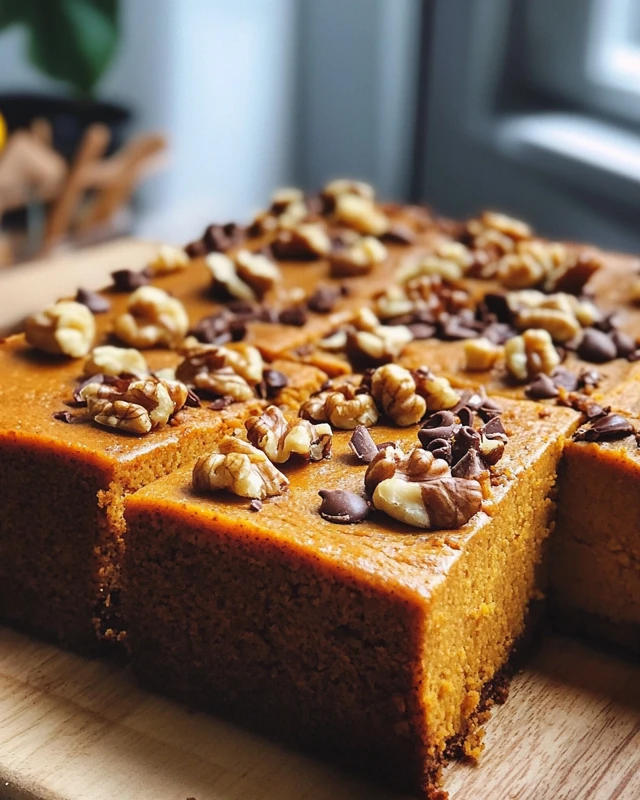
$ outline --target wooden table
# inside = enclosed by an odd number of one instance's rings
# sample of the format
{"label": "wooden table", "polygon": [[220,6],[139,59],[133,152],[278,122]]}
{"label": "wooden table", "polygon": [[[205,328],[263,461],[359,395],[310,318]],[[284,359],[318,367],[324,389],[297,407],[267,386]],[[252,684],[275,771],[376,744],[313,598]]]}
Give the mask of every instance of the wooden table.
{"label": "wooden table", "polygon": [[[87,660],[0,627],[0,797],[15,800],[295,800],[399,800],[399,796],[388,793],[328,766],[208,715],[197,713],[141,690],[125,667],[94,660]],[[448,770],[446,784],[452,800],[637,800],[640,796],[640,666],[589,649],[576,642],[553,636],[547,638],[527,669],[515,678],[507,705],[498,709],[487,727],[487,748],[479,768],[457,764]]]}
{"label": "wooden table", "polygon": [[79,286],[90,289],[98,289],[110,284],[110,273],[116,269],[127,268],[139,269],[147,264],[157,249],[158,244],[132,239],[121,239],[101,245],[58,254],[51,258],[0,269],[0,336],[5,336],[19,328],[24,319],[32,313],[40,310],[61,297],[73,296]]}

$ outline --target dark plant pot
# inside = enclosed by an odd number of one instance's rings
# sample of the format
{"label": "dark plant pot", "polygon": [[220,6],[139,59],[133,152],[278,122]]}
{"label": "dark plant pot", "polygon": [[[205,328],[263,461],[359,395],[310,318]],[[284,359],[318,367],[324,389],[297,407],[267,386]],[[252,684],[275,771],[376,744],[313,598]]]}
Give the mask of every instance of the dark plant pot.
{"label": "dark plant pot", "polygon": [[1,93],[0,98],[0,112],[5,118],[9,131],[28,127],[35,118],[41,117],[47,119],[52,127],[54,148],[68,160],[72,158],[77,149],[86,128],[90,125],[98,122],[106,125],[111,130],[111,140],[108,153],[114,152],[125,142],[128,124],[132,116],[131,110],[119,105],[101,101],[83,100],[32,93]]}

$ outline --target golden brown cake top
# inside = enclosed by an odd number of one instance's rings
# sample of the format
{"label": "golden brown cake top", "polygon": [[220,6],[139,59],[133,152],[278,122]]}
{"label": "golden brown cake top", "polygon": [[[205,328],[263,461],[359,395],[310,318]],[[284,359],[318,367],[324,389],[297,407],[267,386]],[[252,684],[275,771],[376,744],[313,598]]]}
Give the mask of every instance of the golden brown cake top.
{"label": "golden brown cake top", "polygon": [[[380,585],[399,585],[426,597],[441,579],[469,540],[483,532],[498,517],[507,497],[518,491],[519,477],[529,470],[535,470],[543,453],[571,433],[577,424],[577,413],[565,408],[548,408],[535,404],[504,399],[502,419],[510,438],[501,461],[492,470],[492,493],[478,514],[458,530],[424,531],[395,521],[381,512],[374,511],[363,524],[335,524],[323,518],[319,513],[322,502],[319,491],[340,489],[363,495],[363,483],[367,465],[358,460],[349,446],[352,432],[334,432],[332,458],[314,463],[287,462],[279,467],[289,480],[289,490],[262,503],[258,512],[250,500],[223,491],[208,495],[197,494],[191,486],[191,470],[180,470],[141,490],[129,502],[130,513],[161,514],[185,524],[190,531],[183,535],[206,536],[208,531],[222,536],[231,535],[240,543],[243,537],[258,538],[298,552],[326,564],[328,569],[340,569],[365,575]],[[404,428],[376,426],[370,430],[376,443],[395,442],[407,448],[416,444],[418,426]]]}

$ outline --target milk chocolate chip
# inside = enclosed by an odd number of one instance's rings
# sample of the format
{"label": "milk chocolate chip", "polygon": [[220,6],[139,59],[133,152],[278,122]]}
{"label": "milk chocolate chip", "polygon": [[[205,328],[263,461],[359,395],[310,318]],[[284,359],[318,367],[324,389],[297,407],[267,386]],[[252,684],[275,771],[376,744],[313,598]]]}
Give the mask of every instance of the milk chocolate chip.
{"label": "milk chocolate chip", "polygon": [[370,507],[366,500],[353,492],[342,490],[323,490],[318,493],[322,499],[320,514],[325,520],[339,524],[349,524],[361,522],[369,515]]}

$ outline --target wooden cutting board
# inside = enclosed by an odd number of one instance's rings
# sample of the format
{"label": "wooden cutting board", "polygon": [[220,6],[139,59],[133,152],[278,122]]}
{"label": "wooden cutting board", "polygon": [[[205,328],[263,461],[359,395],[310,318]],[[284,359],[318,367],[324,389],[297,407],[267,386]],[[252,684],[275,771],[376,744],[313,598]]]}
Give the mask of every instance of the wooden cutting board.
{"label": "wooden cutting board", "polygon": [[[125,667],[94,660],[86,660],[0,627],[0,798],[12,800],[328,800],[400,800],[398,796],[210,716],[194,712],[141,690]],[[480,768],[457,764],[448,770],[446,784],[452,800],[636,800],[640,797],[640,666],[593,651],[576,642],[553,636],[546,639],[526,670],[515,678],[508,703],[495,712],[487,728],[487,747]]]}

